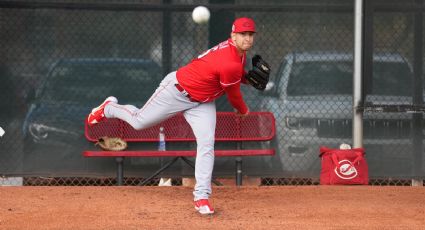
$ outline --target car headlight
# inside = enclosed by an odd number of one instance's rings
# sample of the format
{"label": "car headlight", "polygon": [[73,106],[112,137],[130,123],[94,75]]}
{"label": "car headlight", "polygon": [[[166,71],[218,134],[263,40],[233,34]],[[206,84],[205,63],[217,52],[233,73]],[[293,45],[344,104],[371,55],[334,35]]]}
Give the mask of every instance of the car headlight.
{"label": "car headlight", "polygon": [[286,125],[289,129],[296,130],[308,128],[315,128],[316,126],[316,121],[315,119],[303,118],[290,117],[286,117],[285,119]]}
{"label": "car headlight", "polygon": [[42,139],[46,139],[48,136],[48,127],[44,125],[38,124],[32,123],[34,124],[30,124],[29,128],[29,132],[34,139],[38,140]]}
{"label": "car headlight", "polygon": [[54,132],[55,133],[67,134],[76,135],[71,132],[66,130],[61,129],[45,125],[36,123],[33,123],[29,125],[29,132],[36,142],[48,138],[49,134]]}

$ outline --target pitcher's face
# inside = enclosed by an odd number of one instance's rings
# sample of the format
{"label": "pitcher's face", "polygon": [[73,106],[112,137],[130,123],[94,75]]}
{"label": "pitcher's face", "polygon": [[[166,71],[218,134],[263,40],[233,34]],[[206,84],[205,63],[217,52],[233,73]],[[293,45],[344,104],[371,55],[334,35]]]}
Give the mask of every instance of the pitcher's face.
{"label": "pitcher's face", "polygon": [[254,32],[242,32],[240,33],[232,33],[231,36],[232,40],[240,54],[247,51],[253,46],[255,34]]}

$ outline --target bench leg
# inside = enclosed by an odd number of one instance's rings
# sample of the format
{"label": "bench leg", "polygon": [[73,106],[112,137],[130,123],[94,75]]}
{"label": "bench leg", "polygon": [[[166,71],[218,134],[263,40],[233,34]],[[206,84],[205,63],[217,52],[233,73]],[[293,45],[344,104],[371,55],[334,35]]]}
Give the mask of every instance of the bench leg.
{"label": "bench leg", "polygon": [[[195,167],[194,163],[185,157],[179,157],[188,164],[191,168],[195,169]],[[212,183],[213,183],[218,186],[222,186],[224,185],[220,182],[214,179],[212,179]]]}
{"label": "bench leg", "polygon": [[242,184],[242,158],[240,157],[236,157],[236,184],[237,186],[241,186]]}
{"label": "bench leg", "polygon": [[124,158],[122,157],[116,157],[117,169],[117,185],[119,186],[123,185],[123,164]]}
{"label": "bench leg", "polygon": [[179,157],[175,157],[174,159],[167,163],[162,167],[158,170],[152,175],[141,182],[140,185],[142,186],[146,184],[152,179],[158,175],[163,171],[166,169],[179,159]]}

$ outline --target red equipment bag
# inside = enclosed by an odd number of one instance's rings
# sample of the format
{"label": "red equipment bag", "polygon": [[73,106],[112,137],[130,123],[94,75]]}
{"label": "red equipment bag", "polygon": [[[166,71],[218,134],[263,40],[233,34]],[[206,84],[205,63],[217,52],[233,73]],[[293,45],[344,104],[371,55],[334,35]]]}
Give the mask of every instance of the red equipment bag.
{"label": "red equipment bag", "polygon": [[368,185],[368,166],[364,156],[365,156],[364,149],[362,148],[346,149],[332,149],[321,146],[320,149],[320,154],[322,166],[320,178],[320,184],[323,185],[355,185],[353,184]]}

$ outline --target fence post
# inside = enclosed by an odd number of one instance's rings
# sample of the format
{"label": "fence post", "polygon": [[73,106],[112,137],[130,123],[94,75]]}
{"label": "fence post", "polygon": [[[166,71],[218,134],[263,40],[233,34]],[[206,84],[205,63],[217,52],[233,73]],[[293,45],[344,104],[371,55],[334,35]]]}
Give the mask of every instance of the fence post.
{"label": "fence post", "polygon": [[354,60],[353,83],[353,143],[353,147],[362,147],[363,145],[362,141],[363,137],[363,113],[357,108],[363,104],[362,84],[363,70],[363,14],[364,10],[363,5],[363,0],[355,0],[354,25],[355,29],[354,50]]}

